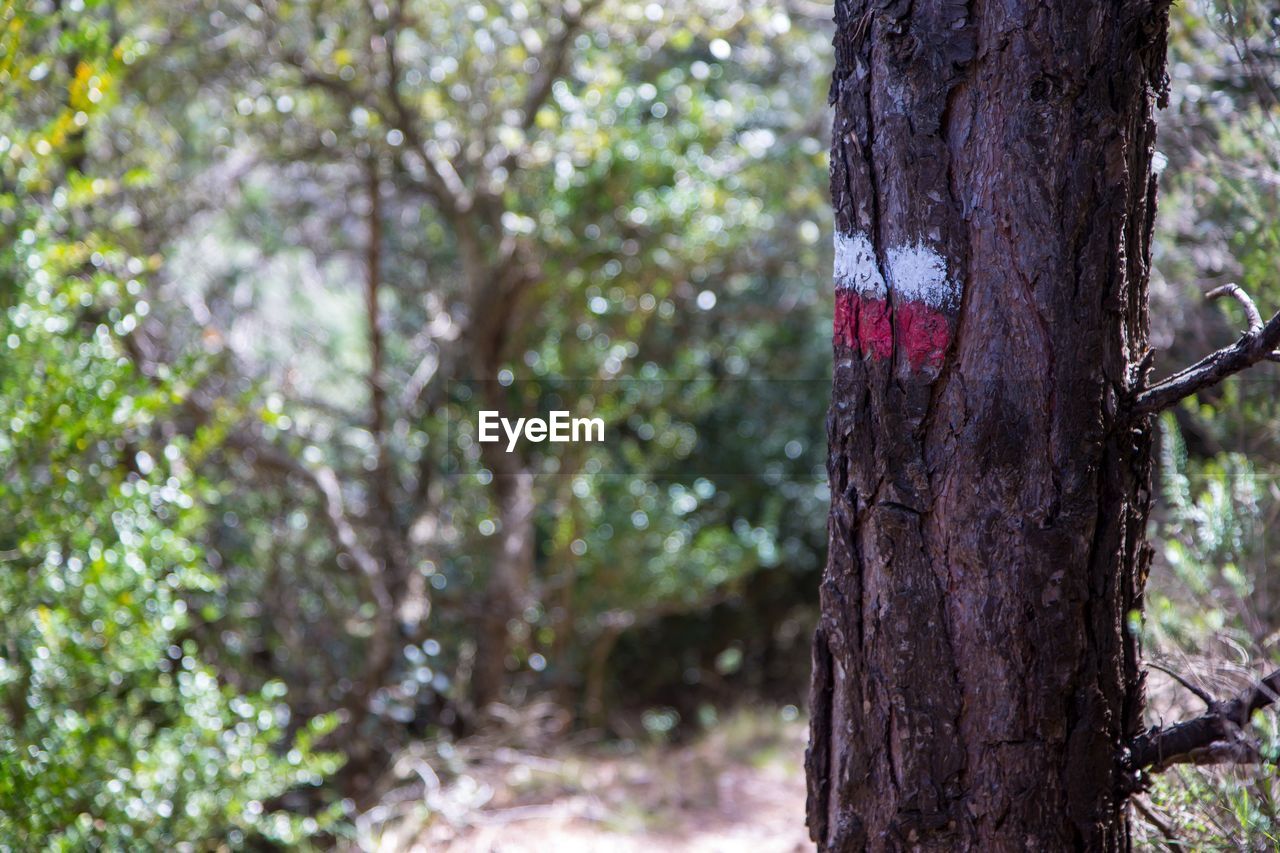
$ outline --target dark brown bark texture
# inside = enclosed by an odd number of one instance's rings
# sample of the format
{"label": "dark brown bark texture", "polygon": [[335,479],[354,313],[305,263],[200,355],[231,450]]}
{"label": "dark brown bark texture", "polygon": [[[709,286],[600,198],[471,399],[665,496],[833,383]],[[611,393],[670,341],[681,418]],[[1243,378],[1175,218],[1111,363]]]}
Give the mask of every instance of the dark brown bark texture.
{"label": "dark brown bark texture", "polygon": [[[935,2],[838,0],[831,188],[838,233],[866,236],[887,292],[894,349],[887,357],[837,334],[829,439],[829,558],[821,590],[822,614],[814,645],[808,817],[812,837],[823,850],[1109,850],[1129,847],[1121,745],[1141,730],[1142,678],[1128,614],[1140,610],[1149,551],[1145,541],[1151,454],[1150,426],[1126,412],[1148,342],[1147,283],[1156,188],[1151,170],[1157,101],[1163,97],[1167,4],[1094,0]],[[961,299],[943,306],[948,325],[945,353],[937,363],[913,363],[906,351],[905,297],[912,266],[893,267],[904,246],[936,252]]]}

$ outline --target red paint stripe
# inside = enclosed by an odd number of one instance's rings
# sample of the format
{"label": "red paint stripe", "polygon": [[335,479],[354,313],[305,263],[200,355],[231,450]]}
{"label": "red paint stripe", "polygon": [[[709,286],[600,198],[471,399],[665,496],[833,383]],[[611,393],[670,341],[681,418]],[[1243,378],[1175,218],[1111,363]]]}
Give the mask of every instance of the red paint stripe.
{"label": "red paint stripe", "polygon": [[860,313],[860,341],[862,354],[877,360],[889,359],[892,355],[894,339],[891,314],[886,300],[862,297]]}
{"label": "red paint stripe", "polygon": [[917,371],[926,366],[936,368],[941,365],[950,341],[951,325],[947,315],[920,302],[908,302],[897,304],[892,312],[885,300],[863,297],[853,290],[839,289],[836,293],[833,332],[833,344],[859,350],[863,356],[879,360],[887,359],[892,355],[895,339],[901,346],[911,371]]}
{"label": "red paint stripe", "polygon": [[833,343],[838,346],[853,348],[857,346],[858,328],[858,313],[860,297],[855,291],[844,289],[837,289],[835,296],[835,307],[833,331]]}
{"label": "red paint stripe", "polygon": [[950,321],[946,315],[919,302],[907,302],[898,306],[895,312],[899,339],[902,343],[911,369],[915,371],[925,366],[940,367],[950,341]]}

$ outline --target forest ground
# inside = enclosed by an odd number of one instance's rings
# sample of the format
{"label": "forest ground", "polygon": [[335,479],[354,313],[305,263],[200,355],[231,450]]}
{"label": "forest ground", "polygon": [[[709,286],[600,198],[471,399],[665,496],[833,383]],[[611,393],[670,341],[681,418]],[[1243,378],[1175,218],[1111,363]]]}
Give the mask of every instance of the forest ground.
{"label": "forest ground", "polygon": [[736,711],[686,744],[597,743],[538,737],[536,724],[513,739],[523,747],[513,747],[511,730],[500,739],[428,747],[406,754],[397,765],[402,784],[389,790],[378,807],[361,817],[356,849],[384,851],[449,851],[453,853],[560,853],[666,851],[790,853],[810,848],[804,824],[805,787],[803,769],[806,723],[792,713],[764,710]]}

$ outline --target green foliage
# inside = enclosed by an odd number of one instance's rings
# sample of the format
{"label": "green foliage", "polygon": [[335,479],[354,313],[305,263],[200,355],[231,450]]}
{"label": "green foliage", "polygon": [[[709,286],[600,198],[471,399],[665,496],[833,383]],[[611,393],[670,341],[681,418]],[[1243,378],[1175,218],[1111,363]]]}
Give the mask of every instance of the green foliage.
{"label": "green foliage", "polygon": [[[528,445],[517,456],[534,483],[534,566],[506,660],[514,698],[551,690],[572,709],[611,693],[635,701],[641,729],[664,739],[683,721],[717,714],[695,686],[746,679],[775,635],[805,638],[823,548],[827,497],[821,461],[830,351],[825,100],[829,31],[762,0],[567,3],[440,0],[239,3],[228,0],[9,2],[0,14],[0,590],[0,847],[125,848],[303,839],[334,817],[292,810],[299,788],[332,802],[335,790],[315,790],[338,762],[313,750],[337,709],[367,711],[341,735],[363,757],[455,722],[503,526],[491,469],[471,434],[482,387],[524,416],[562,407],[605,418],[610,441],[593,446]],[[1236,279],[1269,311],[1279,307],[1280,212],[1274,22],[1255,1],[1175,5],[1153,309],[1160,374],[1236,337],[1238,307],[1204,308],[1200,292]],[[1230,381],[1166,417],[1146,632],[1149,650],[1163,656],[1263,657],[1276,629],[1274,483],[1280,472],[1280,399],[1270,381]],[[1205,849],[1276,832],[1269,788],[1260,778],[1187,771],[1157,783],[1151,803]],[[361,291],[369,248],[371,171],[380,184],[382,376],[371,378],[368,306]],[[390,622],[352,561],[352,543],[407,567]],[[352,691],[388,623],[393,660],[361,709]],[[519,302],[476,298],[490,271],[531,270]],[[498,355],[483,354],[473,329],[501,316]],[[372,434],[373,386],[387,393],[385,435]],[[389,473],[390,510],[375,505],[376,476]],[[1162,694],[1156,708],[1185,716],[1187,701]],[[576,30],[558,59],[555,45],[570,17]],[[1272,749],[1274,720],[1258,719]]]}
{"label": "green foliage", "polygon": [[[1276,109],[1278,24],[1273,5],[1252,0],[1202,0],[1173,6],[1169,54],[1170,102],[1160,120],[1159,148],[1168,165],[1161,178],[1152,286],[1153,343],[1159,350],[1156,375],[1165,375],[1236,339],[1244,326],[1242,311],[1232,299],[1206,304],[1202,294],[1232,280],[1249,292],[1265,318],[1280,310],[1280,187],[1275,171],[1280,144],[1280,113]],[[1252,678],[1274,669],[1277,587],[1277,482],[1280,458],[1275,365],[1261,365],[1185,402],[1161,422],[1161,454],[1152,536],[1156,557],[1146,596],[1146,654],[1216,697],[1228,698]],[[1145,842],[1156,848],[1175,842],[1193,850],[1273,849],[1276,831],[1274,767],[1254,768],[1174,768],[1156,776],[1149,804],[1156,818],[1141,830]],[[1177,683],[1153,671],[1149,723],[1170,723],[1200,713],[1201,703]],[[1252,732],[1261,736],[1265,754],[1274,755],[1274,714],[1257,714]]]}
{"label": "green foliage", "polygon": [[[132,5],[123,15],[168,35],[163,52],[141,43],[106,136],[114,156],[152,172],[121,201],[148,212],[148,235],[166,255],[151,302],[172,351],[216,356],[203,389],[274,415],[271,425],[240,423],[295,459],[334,471],[361,540],[395,539],[430,605],[430,624],[402,623],[396,678],[378,697],[382,719],[410,720],[463,698],[454,676],[468,656],[501,528],[492,477],[471,435],[478,401],[469,380],[508,382],[503,398],[519,414],[544,413],[555,404],[605,418],[613,442],[568,453],[555,444],[525,448],[519,460],[535,477],[537,559],[527,607],[514,627],[510,669],[531,690],[579,682],[598,640],[619,624],[638,625],[742,596],[756,575],[816,576],[825,514],[821,453],[829,338],[829,251],[818,223],[828,220],[823,105],[828,36],[766,2],[589,3],[544,101],[525,116],[572,3],[274,3],[260,8],[210,1]],[[283,677],[298,708],[325,710],[362,665],[379,614],[357,584],[314,487],[234,452],[213,452],[201,459],[200,473],[219,500],[201,541],[227,583],[204,598],[217,610],[222,661],[251,682]],[[369,473],[382,457],[369,429],[367,317],[354,281],[364,277],[369,162],[382,174],[384,386],[390,390],[386,444],[396,498],[392,518],[376,517],[367,501]],[[511,260],[538,270],[518,305],[476,303],[465,252],[490,262],[512,246]],[[500,365],[480,367],[470,329],[481,320],[509,311]],[[433,162],[472,203],[467,219],[448,209],[427,169]],[[207,311],[197,320],[180,307],[185,299]]]}
{"label": "green foliage", "polygon": [[1263,528],[1258,481],[1252,463],[1242,454],[1226,454],[1194,463],[1188,457],[1184,441],[1172,414],[1162,418],[1161,471],[1166,509],[1162,539],[1165,559],[1179,580],[1195,594],[1203,595],[1212,587],[1225,586],[1242,600],[1254,593],[1251,577],[1259,565]]}
{"label": "green foliage", "polygon": [[[1261,665],[1251,660],[1258,645],[1257,632],[1269,624],[1264,602],[1269,599],[1262,496],[1255,467],[1242,454],[1224,454],[1206,459],[1191,458],[1173,414],[1162,418],[1160,479],[1164,490],[1158,542],[1161,571],[1148,588],[1145,629],[1148,652],[1213,696],[1230,698]],[[1153,824],[1142,829],[1148,842],[1163,843],[1170,837],[1199,850],[1236,850],[1244,839],[1272,845],[1280,825],[1275,800],[1278,792],[1270,769],[1174,767],[1153,776],[1148,799],[1164,830]],[[1199,703],[1177,684],[1154,695],[1155,714],[1170,720],[1192,717],[1200,711]],[[1267,761],[1274,762],[1280,755],[1276,717],[1267,711],[1255,714],[1251,731]]]}
{"label": "green foliage", "polygon": [[111,233],[85,227],[92,207],[110,199],[113,178],[83,174],[80,150],[119,72],[128,40],[111,43],[105,21],[93,15],[51,15],[9,6],[1,12],[0,86],[24,104],[0,110],[0,278],[1,283],[0,363],[0,658],[0,850],[164,849],[181,842],[242,845],[255,837],[294,842],[321,829],[319,819],[282,813],[271,801],[295,787],[317,785],[337,764],[312,748],[333,721],[292,722],[279,681],[246,696],[231,688],[206,663],[192,635],[188,596],[217,586],[195,541],[206,519],[194,495],[190,442],[164,428],[180,412],[187,380],[181,369],[142,376],[129,356],[133,332],[150,307],[139,295],[148,264],[116,246]]}

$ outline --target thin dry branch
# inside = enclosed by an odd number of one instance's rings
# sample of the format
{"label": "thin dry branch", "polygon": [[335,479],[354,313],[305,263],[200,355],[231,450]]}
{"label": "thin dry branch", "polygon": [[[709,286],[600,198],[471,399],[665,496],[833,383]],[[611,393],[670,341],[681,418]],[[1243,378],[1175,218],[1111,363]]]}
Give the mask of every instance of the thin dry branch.
{"label": "thin dry branch", "polygon": [[1125,764],[1132,772],[1147,769],[1162,770],[1174,764],[1252,763],[1260,759],[1256,746],[1245,736],[1244,729],[1254,713],[1274,703],[1280,696],[1280,670],[1276,670],[1229,701],[1211,703],[1205,713],[1196,718],[1163,728],[1153,728],[1129,742]]}
{"label": "thin dry branch", "polygon": [[588,15],[601,4],[602,0],[587,0],[577,5],[575,12],[562,11],[562,29],[552,42],[537,56],[539,67],[527,91],[522,108],[521,130],[528,131],[534,126],[537,113],[549,98],[555,82],[563,75],[572,51],[572,45]]}
{"label": "thin dry branch", "polygon": [[282,54],[281,59],[296,71],[300,82],[305,86],[327,92],[348,108],[359,107],[371,110],[386,124],[401,131],[408,143],[407,149],[418,160],[424,171],[423,189],[444,216],[454,223],[471,209],[472,202],[470,194],[455,167],[447,158],[433,154],[432,147],[420,136],[416,117],[401,98],[398,91],[399,71],[395,58],[397,31],[391,29],[387,36],[387,61],[391,78],[387,85],[387,93],[393,114],[386,110],[372,91],[315,68],[305,55],[297,53]]}
{"label": "thin dry branch", "polygon": [[472,208],[473,200],[470,193],[454,165],[447,157],[433,155],[431,144],[419,132],[420,116],[410,108],[401,95],[400,88],[402,77],[398,56],[400,34],[406,21],[406,12],[403,3],[397,3],[394,16],[383,35],[385,43],[384,50],[387,75],[386,91],[393,114],[389,116],[379,112],[386,121],[404,134],[409,150],[418,158],[428,178],[428,187],[444,215],[456,226]]}
{"label": "thin dry branch", "polygon": [[[604,0],[586,0],[577,4],[573,12],[563,7],[559,14],[562,25],[560,32],[535,56],[539,67],[530,80],[520,111],[521,116],[517,129],[527,134],[535,127],[537,114],[550,98],[556,82],[561,79],[569,68],[575,40],[582,31],[589,15],[602,4]],[[486,154],[485,161],[492,171],[499,169],[514,170],[522,153],[529,147],[527,141],[514,150],[506,151],[501,147]]]}
{"label": "thin dry branch", "polygon": [[1136,416],[1157,413],[1171,407],[1181,400],[1261,361],[1278,361],[1280,356],[1275,350],[1280,343],[1280,312],[1264,325],[1256,306],[1244,291],[1233,283],[1210,291],[1208,298],[1231,296],[1241,303],[1247,315],[1249,327],[1235,343],[1212,353],[1193,365],[1140,391],[1133,400],[1131,410]]}
{"label": "thin dry branch", "polygon": [[386,587],[381,566],[373,555],[363,544],[347,513],[339,480],[335,472],[327,466],[309,466],[244,429],[232,433],[228,438],[228,445],[260,464],[300,478],[312,486],[321,498],[325,516],[340,548],[348,554],[364,578],[368,593],[380,610],[391,610],[393,603]]}
{"label": "thin dry branch", "polygon": [[786,5],[787,13],[792,16],[802,18],[814,22],[824,24],[830,23],[834,18],[834,3],[812,2],[812,0],[790,0]]}
{"label": "thin dry branch", "polygon": [[1256,305],[1252,299],[1244,290],[1234,283],[1230,283],[1209,291],[1206,295],[1207,299],[1216,299],[1226,296],[1234,298],[1240,303],[1246,315],[1248,323],[1247,333],[1255,335],[1263,329],[1263,321]]}
{"label": "thin dry branch", "polygon": [[1172,850],[1182,846],[1177,840],[1177,833],[1169,823],[1156,814],[1154,810],[1143,803],[1141,799],[1135,798],[1131,801],[1146,822],[1155,827],[1160,833],[1166,848]]}
{"label": "thin dry branch", "polygon": [[1148,666],[1166,674],[1172,678],[1189,691],[1195,695],[1208,706],[1212,706],[1215,700],[1207,692],[1193,684],[1175,671],[1158,664],[1152,662],[1148,662]]}

